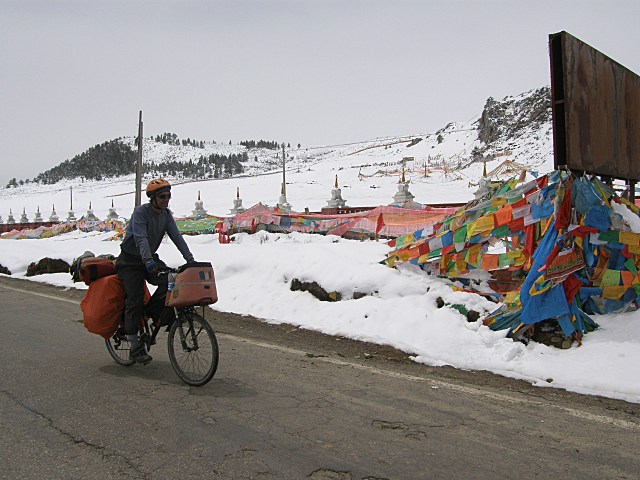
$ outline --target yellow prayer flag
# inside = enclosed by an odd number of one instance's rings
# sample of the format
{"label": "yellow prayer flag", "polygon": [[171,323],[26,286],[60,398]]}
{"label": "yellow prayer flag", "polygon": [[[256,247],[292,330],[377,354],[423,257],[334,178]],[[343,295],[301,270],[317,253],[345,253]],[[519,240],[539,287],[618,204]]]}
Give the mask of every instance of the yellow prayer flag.
{"label": "yellow prayer flag", "polygon": [[463,260],[459,260],[455,262],[455,268],[458,272],[463,273],[465,273],[467,270],[467,262]]}
{"label": "yellow prayer flag", "polygon": [[491,215],[486,215],[478,218],[473,227],[473,234],[481,233],[493,230],[495,227],[495,222],[493,214],[489,214]]}
{"label": "yellow prayer flag", "polygon": [[476,222],[478,221],[472,221],[467,224],[466,240],[470,239],[473,236],[475,228]]}
{"label": "yellow prayer flag", "polygon": [[575,244],[581,249],[583,249],[583,238],[579,237],[575,237],[574,240]]}
{"label": "yellow prayer flag", "polygon": [[619,242],[626,245],[632,246],[636,246],[640,245],[640,235],[636,233],[632,232],[619,232]]}
{"label": "yellow prayer flag", "polygon": [[513,305],[517,303],[519,304],[520,302],[520,293],[517,289],[516,291],[510,291],[505,294],[504,303],[508,305]]}
{"label": "yellow prayer flag", "polygon": [[629,245],[628,250],[629,248],[629,252],[630,252],[637,255],[640,254],[640,246],[638,245]]}
{"label": "yellow prayer flag", "polygon": [[605,298],[617,300],[621,298],[629,287],[625,286],[605,286],[601,289],[603,290],[602,297]]}
{"label": "yellow prayer flag", "polygon": [[514,266],[520,266],[524,265],[527,258],[527,256],[525,255],[520,255],[520,256],[516,258],[514,262]]}
{"label": "yellow prayer flag", "polygon": [[472,246],[468,249],[468,251],[466,257],[467,264],[468,263],[472,265],[477,266],[478,266],[478,260],[479,256],[482,246],[481,244],[477,244]]}

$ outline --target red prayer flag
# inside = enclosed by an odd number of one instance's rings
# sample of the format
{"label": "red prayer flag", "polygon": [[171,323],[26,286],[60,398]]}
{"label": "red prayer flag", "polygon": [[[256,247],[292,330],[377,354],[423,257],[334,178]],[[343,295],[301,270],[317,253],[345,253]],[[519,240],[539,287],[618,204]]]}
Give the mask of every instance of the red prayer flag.
{"label": "red prayer flag", "polygon": [[524,254],[529,257],[533,254],[535,241],[534,238],[535,232],[534,228],[536,224],[532,224],[525,227],[525,232],[526,236],[525,243],[523,251]]}
{"label": "red prayer flag", "polygon": [[570,179],[569,179],[566,186],[563,199],[557,215],[555,226],[555,230],[559,230],[567,228],[570,222],[571,212],[571,204],[572,184]]}
{"label": "red prayer flag", "polygon": [[548,176],[546,175],[542,176],[544,177],[540,177],[536,179],[536,182],[539,188],[542,189],[546,187],[548,183]]}
{"label": "red prayer flag", "polygon": [[378,234],[382,229],[384,225],[383,217],[381,212],[378,216],[376,224],[376,228],[375,233]]}
{"label": "red prayer flag", "polygon": [[562,284],[567,301],[568,304],[571,304],[579,290],[584,284],[577,278],[572,274],[564,280]]}

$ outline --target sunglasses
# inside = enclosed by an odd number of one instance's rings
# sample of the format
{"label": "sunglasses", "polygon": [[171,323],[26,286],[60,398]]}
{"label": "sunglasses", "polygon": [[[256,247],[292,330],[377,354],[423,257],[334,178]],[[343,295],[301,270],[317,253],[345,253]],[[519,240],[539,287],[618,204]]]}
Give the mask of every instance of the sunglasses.
{"label": "sunglasses", "polygon": [[169,193],[165,194],[163,194],[157,195],[158,198],[162,200],[170,199],[171,198],[171,194]]}

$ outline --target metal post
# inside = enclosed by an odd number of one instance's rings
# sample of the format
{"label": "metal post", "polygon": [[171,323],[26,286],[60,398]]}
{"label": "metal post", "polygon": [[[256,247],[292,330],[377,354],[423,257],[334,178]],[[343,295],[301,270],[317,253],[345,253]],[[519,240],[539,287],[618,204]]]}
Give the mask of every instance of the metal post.
{"label": "metal post", "polygon": [[138,147],[138,155],[136,167],[136,181],[135,202],[135,206],[141,205],[141,191],[142,169],[142,156],[143,132],[142,111],[140,111],[139,114]]}

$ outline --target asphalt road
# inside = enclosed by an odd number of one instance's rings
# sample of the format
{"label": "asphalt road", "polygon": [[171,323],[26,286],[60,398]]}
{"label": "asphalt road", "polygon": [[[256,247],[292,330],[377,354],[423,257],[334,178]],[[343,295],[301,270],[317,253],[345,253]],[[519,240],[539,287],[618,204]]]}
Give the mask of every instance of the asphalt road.
{"label": "asphalt road", "polygon": [[221,361],[215,378],[204,387],[188,387],[173,373],[166,351],[166,333],[151,352],[154,361],[146,366],[121,367],[111,360],[100,337],[85,332],[79,307],[81,292],[0,277],[0,479],[177,479],[310,479],[314,480],[556,478],[602,479],[607,478],[640,478],[640,405],[540,388],[482,372],[465,372],[447,368],[432,368],[410,362],[406,354],[387,348],[318,334],[286,325],[272,326],[252,318],[209,312],[207,317],[218,334]]}

